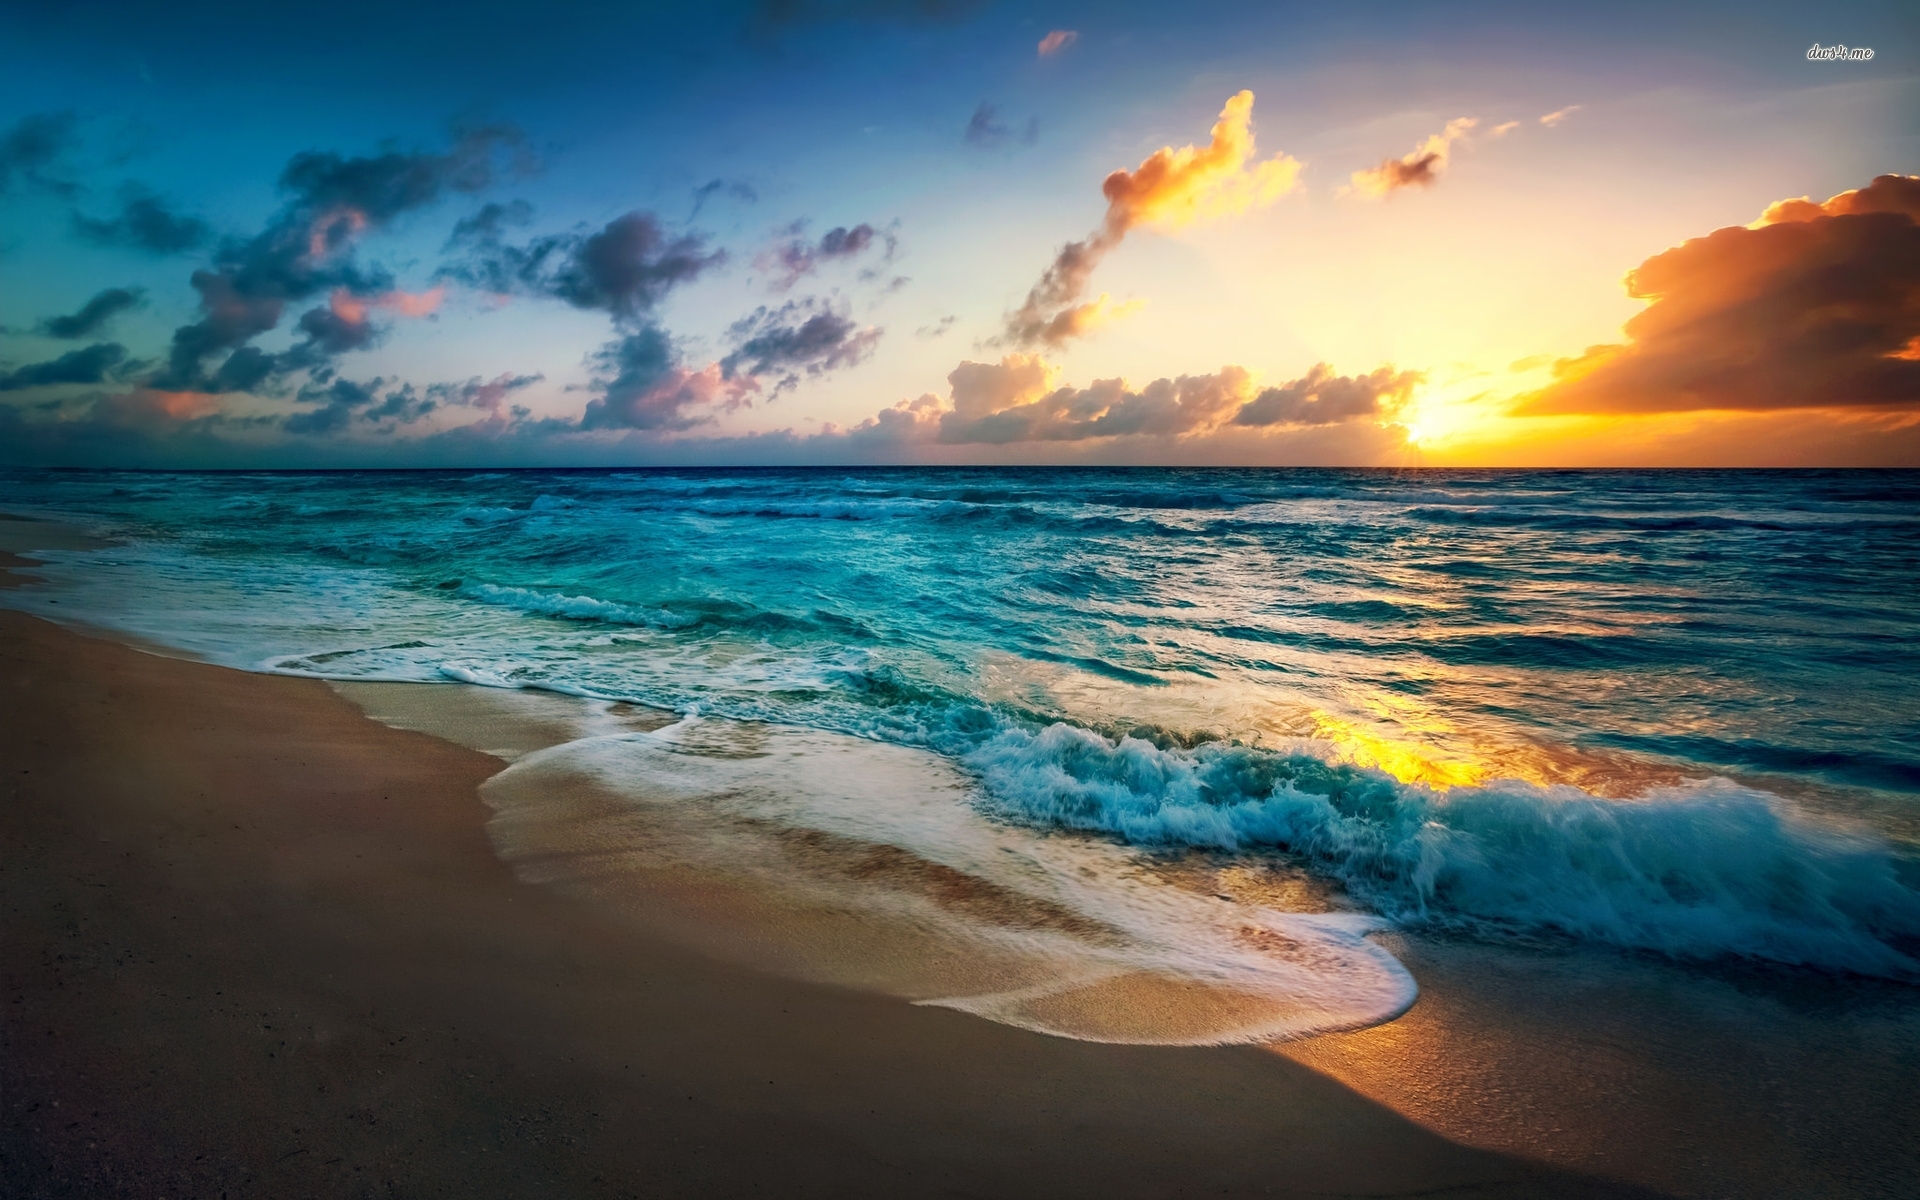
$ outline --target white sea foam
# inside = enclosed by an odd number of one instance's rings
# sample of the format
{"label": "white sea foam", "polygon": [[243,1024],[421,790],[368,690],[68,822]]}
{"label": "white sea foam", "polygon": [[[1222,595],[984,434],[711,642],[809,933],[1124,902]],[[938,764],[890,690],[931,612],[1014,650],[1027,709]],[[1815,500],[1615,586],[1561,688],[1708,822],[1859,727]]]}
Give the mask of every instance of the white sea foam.
{"label": "white sea foam", "polygon": [[[655,733],[588,738],[526,756],[485,786],[497,846],[531,878],[618,901],[623,872],[673,869],[701,878],[746,880],[790,915],[761,922],[789,929],[856,911],[854,929],[811,957],[787,944],[764,953],[799,974],[870,986],[1043,1032],[1091,1040],[1176,1044],[1269,1040],[1374,1023],[1395,1016],[1414,1000],[1415,985],[1397,960],[1365,937],[1384,923],[1366,914],[1284,912],[1203,894],[1166,883],[1135,850],[1105,841],[1050,835],[986,819],[972,783],[937,754],[819,731],[689,718]],[[624,835],[617,820],[590,820],[569,797],[584,776],[648,817]],[[862,951],[865,936],[897,947],[905,929],[934,950]],[[795,845],[768,830],[812,831],[832,840]],[[751,930],[724,940],[726,948],[758,943]],[[942,988],[961,978],[977,984],[956,992]]]}
{"label": "white sea foam", "polygon": [[1920,936],[1920,896],[1902,882],[1891,847],[1866,832],[1820,824],[1774,795],[1721,779],[1657,788],[1632,801],[1600,798],[1570,786],[1543,787],[1512,780],[1443,790],[1397,780],[1383,772],[1331,763],[1309,743],[1284,751],[1213,742],[1188,751],[1056,724],[1041,731],[1008,728],[961,757],[980,777],[994,810],[1035,824],[1107,832],[1137,844],[1283,850],[1303,856],[1383,914],[1401,922],[1538,932],[1555,931],[1621,946],[1699,958],[1730,954],[1894,977],[1920,977],[1920,966],[1896,944]]}

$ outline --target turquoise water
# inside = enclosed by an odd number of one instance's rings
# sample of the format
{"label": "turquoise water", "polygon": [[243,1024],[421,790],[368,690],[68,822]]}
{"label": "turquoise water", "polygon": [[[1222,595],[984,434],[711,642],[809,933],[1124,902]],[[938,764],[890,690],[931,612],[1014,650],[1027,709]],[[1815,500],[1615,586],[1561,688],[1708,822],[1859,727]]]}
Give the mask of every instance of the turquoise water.
{"label": "turquoise water", "polygon": [[1920,975],[1920,476],[1910,472],[1694,472],[895,469],[883,470],[143,474],[0,473],[0,508],[62,516],[121,540],[109,550],[54,554],[47,586],[8,593],[2,604],[118,628],[231,665],[336,678],[446,680],[566,692],[857,735],[938,752],[975,782],[978,809],[999,822],[1304,866],[1391,922],[1492,936],[1573,938],[1700,959],[1729,955],[1896,977]]}

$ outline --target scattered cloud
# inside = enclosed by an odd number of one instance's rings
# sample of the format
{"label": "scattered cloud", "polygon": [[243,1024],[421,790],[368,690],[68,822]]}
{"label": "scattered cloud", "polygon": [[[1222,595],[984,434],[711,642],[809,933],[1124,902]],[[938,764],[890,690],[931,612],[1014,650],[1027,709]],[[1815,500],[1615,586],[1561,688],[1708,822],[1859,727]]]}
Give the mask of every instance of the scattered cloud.
{"label": "scattered cloud", "polygon": [[1039,120],[1037,116],[1028,118],[1018,131],[1003,120],[996,106],[983,100],[970,118],[963,135],[964,140],[968,145],[989,149],[1002,147],[1017,139],[1027,145],[1036,144],[1039,134]]}
{"label": "scattered cloud", "polygon": [[758,191],[746,182],[716,178],[693,189],[694,203],[688,221],[696,219],[708,201],[718,195],[744,203],[757,203]]}
{"label": "scattered cloud", "polygon": [[102,219],[91,218],[76,210],[72,215],[74,231],[84,240],[98,246],[127,248],[158,255],[186,252],[200,248],[212,239],[212,229],[204,220],[172,212],[163,201],[141,190],[131,189],[123,195],[120,212],[113,217]]}
{"label": "scattered cloud", "polygon": [[62,195],[73,195],[78,189],[76,184],[54,173],[56,167],[77,142],[75,116],[69,112],[27,115],[0,134],[0,197],[18,188],[32,187]]}
{"label": "scattered cloud", "polygon": [[1257,163],[1251,121],[1254,93],[1244,90],[1227,100],[1205,146],[1162,147],[1132,171],[1116,170],[1102,184],[1109,205],[1101,226],[1086,238],[1063,246],[1019,309],[1007,316],[1001,340],[1012,346],[1056,345],[1099,322],[1089,319],[1102,309],[1080,303],[1094,269],[1138,225],[1177,229],[1198,221],[1240,213],[1272,203],[1296,187],[1302,164],[1283,153]]}
{"label": "scattered cloud", "polygon": [[[251,239],[227,241],[216,249],[212,266],[195,271],[190,280],[201,299],[202,318],[176,329],[166,368],[151,383],[160,390],[202,390],[222,377],[206,373],[206,362],[217,354],[237,352],[257,337],[276,328],[288,304],[329,292],[371,297],[392,291],[392,281],[382,269],[360,265],[352,253],[359,238],[452,193],[471,194],[490,186],[502,169],[530,170],[519,134],[501,126],[466,131],[446,153],[390,151],[377,156],[350,158],[318,151],[295,155],[281,175],[280,189],[289,196],[280,211]],[[329,339],[309,331],[309,341],[287,368],[310,367]]]}
{"label": "scattered cloud", "polygon": [[1477,119],[1463,117],[1449,121],[1442,131],[1428,137],[1410,153],[1397,159],[1387,158],[1375,167],[1354,172],[1351,177],[1352,190],[1358,195],[1379,198],[1408,187],[1427,187],[1432,185],[1447,168],[1454,143],[1464,139],[1477,124]]}
{"label": "scattered cloud", "polygon": [[761,307],[729,328],[736,348],[719,363],[725,378],[777,376],[773,395],[797,386],[804,377],[816,377],[834,370],[855,366],[871,356],[882,335],[881,328],[858,326],[841,307],[814,297],[801,301],[791,301],[776,308]]}
{"label": "scattered cloud", "polygon": [[1544,126],[1551,127],[1556,126],[1573,113],[1581,110],[1583,106],[1575,104],[1544,115],[1539,118],[1539,123]]}
{"label": "scattered cloud", "polygon": [[805,223],[796,223],[786,228],[783,238],[756,258],[756,265],[771,276],[772,287],[781,291],[789,290],[802,278],[815,272],[824,264],[858,259],[871,250],[878,250],[881,264],[891,262],[897,250],[897,240],[893,234],[864,223],[851,227],[836,227],[814,240],[800,236]]}
{"label": "scattered cloud", "polygon": [[492,413],[499,413],[511,395],[546,379],[543,373],[523,375],[504,373],[484,382],[477,376],[462,383],[441,383],[430,385],[426,390],[427,395],[441,403],[477,409]]}
{"label": "scattered cloud", "polygon": [[46,318],[37,325],[36,331],[50,337],[66,340],[75,340],[89,337],[99,332],[116,316],[140,306],[144,301],[144,290],[137,288],[107,288],[94,295],[76,313]]}
{"label": "scattered cloud", "polygon": [[668,234],[654,214],[637,210],[617,217],[596,233],[569,232],[538,237],[521,246],[505,241],[506,230],[531,218],[529,206],[491,204],[457,225],[448,248],[465,250],[465,258],[442,269],[442,275],[496,295],[529,294],[561,299],[577,308],[604,311],[621,321],[639,322],[675,287],[694,280],[726,260],[725,251],[708,249],[704,237],[697,233]]}
{"label": "scattered cloud", "polygon": [[67,384],[97,384],[105,382],[111,377],[110,373],[126,359],[126,347],[107,341],[69,352],[55,359],[24,366],[11,371],[0,371],[0,392]]}
{"label": "scattered cloud", "polygon": [[680,366],[669,336],[657,326],[648,325],[602,348],[592,360],[600,375],[595,384],[601,394],[589,402],[577,427],[556,423],[555,432],[573,427],[582,430],[629,430],[657,433],[684,431],[714,421],[718,414],[746,406],[760,385],[750,376],[726,377],[717,363],[697,371]]}
{"label": "scattered cloud", "polygon": [[1920,176],[1882,175],[1863,188],[1840,193],[1821,203],[1804,198],[1774,203],[1753,225],[1724,228],[1649,258],[1625,278],[1627,292],[1649,305],[1625,323],[1626,341],[1554,363],[1555,382],[1526,398],[1519,411],[1531,414],[1654,412],[1872,406],[1920,409]]}
{"label": "scattered cloud", "polygon": [[1517,120],[1512,120],[1493,126],[1489,131],[1489,135],[1494,138],[1500,138],[1520,127],[1521,122]]}
{"label": "scattered cloud", "polygon": [[1038,42],[1037,49],[1038,55],[1043,58],[1055,56],[1063,52],[1077,42],[1079,35],[1078,31],[1057,29],[1049,32]]}
{"label": "scattered cloud", "polygon": [[958,320],[957,314],[948,314],[927,325],[915,329],[915,336],[928,339],[941,337],[951,329]]}

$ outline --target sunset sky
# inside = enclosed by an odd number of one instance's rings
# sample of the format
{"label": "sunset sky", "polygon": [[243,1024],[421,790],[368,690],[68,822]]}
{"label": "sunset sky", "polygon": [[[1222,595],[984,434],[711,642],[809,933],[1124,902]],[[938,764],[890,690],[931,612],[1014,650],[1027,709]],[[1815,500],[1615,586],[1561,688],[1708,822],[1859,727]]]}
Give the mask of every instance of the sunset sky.
{"label": "sunset sky", "polygon": [[[1527,5],[1058,4],[794,0],[735,5],[557,4],[536,21],[509,6],[342,3],[319,9],[28,1],[0,10],[0,462],[30,465],[256,466],[859,463],[1184,463],[1346,465],[1920,465],[1920,18],[1912,4],[1610,5],[1544,17]],[[1814,45],[1871,48],[1871,59],[1809,60]]]}

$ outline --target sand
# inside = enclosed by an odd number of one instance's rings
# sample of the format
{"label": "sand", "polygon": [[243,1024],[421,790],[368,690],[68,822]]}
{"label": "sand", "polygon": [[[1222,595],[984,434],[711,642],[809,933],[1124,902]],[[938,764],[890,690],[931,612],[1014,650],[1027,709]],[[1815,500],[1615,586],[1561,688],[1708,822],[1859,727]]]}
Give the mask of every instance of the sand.
{"label": "sand", "polygon": [[1314,1071],[1257,1047],[1202,1050],[1121,1047],[1055,1039],[889,998],[788,981],[703,958],[515,878],[490,852],[476,790],[499,760],[369,720],[320,682],[248,674],[147,654],[11,613],[0,614],[5,790],[0,796],[0,945],[6,1016],[0,1044],[1,1178],[9,1195],[1050,1195],[1627,1195],[1644,1193],[1450,1142]]}

